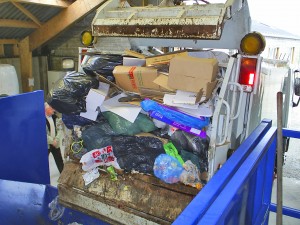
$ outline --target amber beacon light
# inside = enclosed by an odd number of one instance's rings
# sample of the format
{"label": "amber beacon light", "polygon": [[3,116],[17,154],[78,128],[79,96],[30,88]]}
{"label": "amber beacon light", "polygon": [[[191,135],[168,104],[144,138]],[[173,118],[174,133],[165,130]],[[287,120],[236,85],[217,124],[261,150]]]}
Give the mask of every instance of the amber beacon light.
{"label": "amber beacon light", "polygon": [[93,38],[92,33],[91,31],[83,31],[81,34],[81,43],[86,47],[87,47],[91,46],[94,40],[94,36]]}
{"label": "amber beacon light", "polygon": [[243,53],[250,55],[257,55],[261,53],[265,48],[266,43],[265,40],[264,36],[258,32],[251,32],[244,36],[241,41],[240,48]]}

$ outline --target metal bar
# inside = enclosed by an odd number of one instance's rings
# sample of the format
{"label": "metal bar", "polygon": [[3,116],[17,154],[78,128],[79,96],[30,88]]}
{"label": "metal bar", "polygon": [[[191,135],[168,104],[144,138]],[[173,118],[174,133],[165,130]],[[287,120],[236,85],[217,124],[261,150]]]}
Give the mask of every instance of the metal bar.
{"label": "metal bar", "polygon": [[174,222],[173,225],[187,224],[187,220],[189,224],[196,224],[201,217],[205,214],[208,209],[214,202],[223,189],[237,170],[244,162],[254,148],[259,142],[271,127],[272,124],[270,120],[264,120],[250,135],[246,141],[242,143],[236,151],[227,161],[222,167],[212,178],[208,183],[183,211],[179,216]]}
{"label": "metal bar", "polygon": [[[282,210],[283,215],[284,215],[295,218],[300,219],[300,210],[298,209],[293,208],[284,206],[283,205]],[[269,210],[275,213],[276,213],[277,209],[277,205],[273,203],[271,203],[270,206]]]}
{"label": "metal bar", "polygon": [[299,140],[300,136],[300,130],[293,130],[285,128],[283,128],[282,131],[284,137],[298,138]]}
{"label": "metal bar", "polygon": [[[223,224],[225,220],[226,222],[234,220],[229,216],[235,210],[240,210],[234,206],[241,200],[240,195],[248,189],[249,181],[257,169],[262,160],[271,147],[275,139],[276,135],[276,128],[270,128],[266,135],[262,139],[236,172],[232,178],[231,176],[229,183],[224,188],[217,198],[211,206],[206,212],[201,219],[198,224]],[[237,224],[246,224],[247,218],[240,218],[240,222]],[[266,183],[268,182],[272,182],[272,175],[269,180],[265,179]],[[257,220],[263,222],[265,218],[263,217]],[[262,208],[268,209],[263,203]],[[247,207],[253,207],[252,205]],[[262,213],[258,214],[262,216]],[[275,149],[272,150],[275,151]],[[244,203],[247,204],[247,202]]]}
{"label": "metal bar", "polygon": [[276,225],[282,225],[282,178],[282,174],[283,168],[282,170],[283,160],[283,147],[282,126],[282,114],[283,100],[283,96],[282,92],[278,92],[277,95],[277,204]]}

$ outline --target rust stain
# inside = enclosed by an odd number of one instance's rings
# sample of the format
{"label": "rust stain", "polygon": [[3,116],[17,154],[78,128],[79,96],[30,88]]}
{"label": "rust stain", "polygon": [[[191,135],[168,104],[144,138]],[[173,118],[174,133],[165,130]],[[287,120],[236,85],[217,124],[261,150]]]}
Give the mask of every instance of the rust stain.
{"label": "rust stain", "polygon": [[147,25],[143,26],[137,25],[131,26],[125,25],[101,26],[93,25],[93,36],[102,36],[125,37],[146,37],[150,38],[154,37],[163,38],[175,38],[196,39],[194,38],[203,39],[220,39],[220,34],[219,30],[221,29],[221,25],[167,25],[169,26],[163,25]]}

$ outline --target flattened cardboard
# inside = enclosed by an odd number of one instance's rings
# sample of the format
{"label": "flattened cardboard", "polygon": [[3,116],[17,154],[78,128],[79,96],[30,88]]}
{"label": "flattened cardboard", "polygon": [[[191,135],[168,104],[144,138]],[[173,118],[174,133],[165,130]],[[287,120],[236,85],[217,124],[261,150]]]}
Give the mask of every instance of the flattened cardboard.
{"label": "flattened cardboard", "polygon": [[127,49],[125,51],[125,55],[131,56],[141,59],[145,59],[145,56],[142,54],[135,51],[134,51]]}
{"label": "flattened cardboard", "polygon": [[190,92],[179,90],[178,89],[174,97],[173,102],[173,103],[178,104],[189,104],[193,105],[198,104],[203,94],[202,91],[196,92]]}
{"label": "flattened cardboard", "polygon": [[116,84],[121,88],[127,91],[140,93],[139,88],[147,88],[157,90],[161,89],[160,88],[160,86],[152,82],[158,76],[157,69],[145,67],[140,67],[120,66],[116,66],[113,71],[113,74],[116,80]]}
{"label": "flattened cardboard", "polygon": [[188,52],[185,50],[183,51],[177,51],[164,54],[160,55],[146,57],[146,66],[149,66],[157,64],[162,64],[169,63],[171,59],[175,57],[176,56],[188,56]]}
{"label": "flattened cardboard", "polygon": [[181,90],[186,91],[194,92],[198,92],[202,90],[207,98],[211,96],[211,92],[212,92],[216,84],[216,78],[218,71],[218,61],[213,58],[199,58],[187,56],[175,56],[170,62],[169,74],[168,85],[172,88]]}
{"label": "flattened cardboard", "polygon": [[158,76],[153,82],[169,91],[173,92],[177,90],[174,89],[169,87],[168,84],[168,75],[167,75],[160,73]]}
{"label": "flattened cardboard", "polygon": [[145,59],[134,58],[128,57],[123,57],[123,66],[145,66],[145,61],[146,63]]}

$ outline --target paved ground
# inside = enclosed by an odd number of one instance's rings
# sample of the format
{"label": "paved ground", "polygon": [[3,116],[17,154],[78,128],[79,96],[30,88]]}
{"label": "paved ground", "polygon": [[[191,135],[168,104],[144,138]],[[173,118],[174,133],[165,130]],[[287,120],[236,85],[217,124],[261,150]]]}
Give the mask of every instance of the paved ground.
{"label": "paved ground", "polygon": [[[291,139],[290,144],[289,151],[285,154],[285,158],[283,170],[283,205],[289,207],[294,208],[300,210],[300,139]],[[265,76],[266,87],[265,88],[265,97],[263,105],[262,114],[263,118],[268,118],[273,120],[273,125],[277,127],[277,108],[276,95],[278,91],[281,91],[281,85],[283,76],[287,74],[287,70],[281,69],[273,69],[270,74]],[[288,128],[296,130],[300,130],[300,105],[299,107],[291,108],[289,116],[289,121]],[[283,225],[296,225],[300,224],[300,220],[292,218],[287,216],[283,216]],[[276,204],[277,194],[277,181],[275,179],[272,194],[272,202]],[[271,225],[276,224],[276,213],[270,213],[270,217],[269,224]]]}

